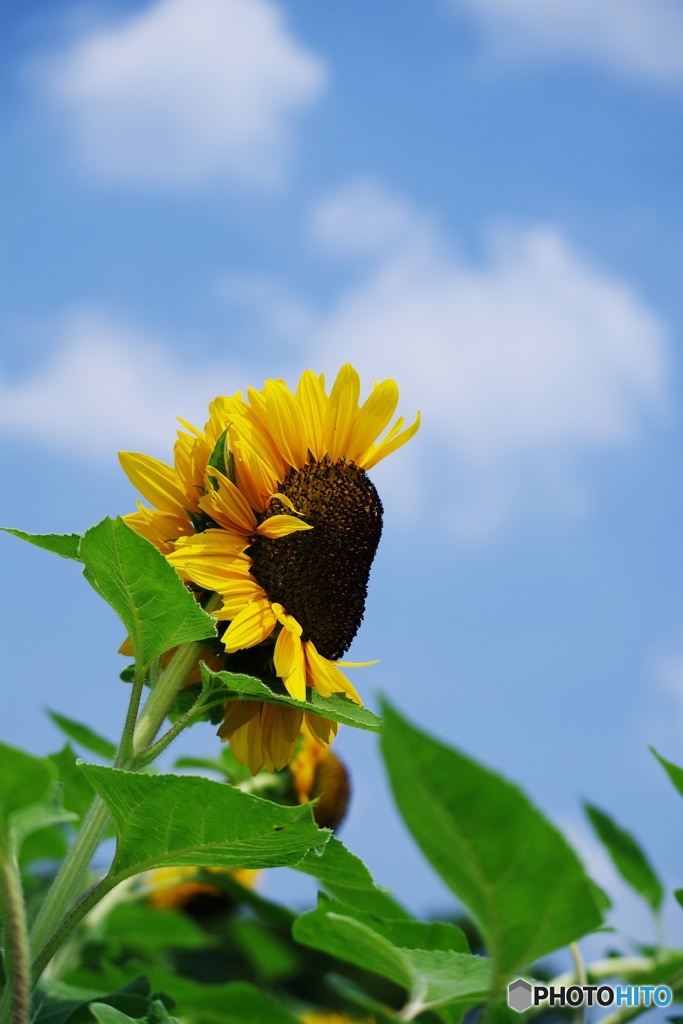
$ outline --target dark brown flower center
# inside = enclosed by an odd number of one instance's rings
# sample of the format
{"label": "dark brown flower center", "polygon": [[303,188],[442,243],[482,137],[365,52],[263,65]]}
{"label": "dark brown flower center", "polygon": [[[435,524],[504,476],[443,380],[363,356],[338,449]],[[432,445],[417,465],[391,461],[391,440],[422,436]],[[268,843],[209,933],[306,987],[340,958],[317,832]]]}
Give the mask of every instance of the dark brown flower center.
{"label": "dark brown flower center", "polygon": [[[335,660],[346,652],[357,632],[363,617],[370,569],[380,539],[382,526],[382,505],[376,490],[363,469],[342,459],[333,463],[327,458],[290,472],[280,487],[280,492],[290,499],[294,507],[313,528],[276,540],[258,536],[248,551],[252,561],[251,571],[271,601],[280,603],[302,626],[302,640],[312,640],[322,657]],[[290,513],[291,509],[274,500],[261,521],[275,514]]]}

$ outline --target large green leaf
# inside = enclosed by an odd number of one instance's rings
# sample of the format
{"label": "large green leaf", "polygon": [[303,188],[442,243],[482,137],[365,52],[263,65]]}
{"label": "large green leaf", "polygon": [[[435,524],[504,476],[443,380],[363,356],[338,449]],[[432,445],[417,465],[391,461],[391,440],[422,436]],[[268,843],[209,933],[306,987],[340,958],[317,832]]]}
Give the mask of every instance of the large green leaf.
{"label": "large green leaf", "polygon": [[[24,843],[28,838],[38,832],[46,830],[51,830],[56,826],[73,823],[78,820],[77,815],[64,809],[55,802],[50,804],[46,803],[33,805],[15,812],[12,817],[12,831],[17,852],[21,850]],[[20,859],[25,863],[25,857]]]}
{"label": "large green leaf", "polygon": [[622,828],[605,812],[586,802],[584,808],[590,822],[598,837],[605,847],[614,865],[621,876],[628,884],[647,900],[655,912],[660,908],[664,897],[664,889],[659,879],[640,846],[631,834]]}
{"label": "large green leaf", "polygon": [[683,796],[683,768],[677,766],[660,755],[654,748],[650,747],[652,752],[665,770],[671,781],[679,793]]}
{"label": "large green leaf", "polygon": [[107,518],[84,534],[80,547],[80,554],[85,564],[84,575],[94,588],[116,611],[125,625],[139,663],[145,667],[166,651],[181,644],[204,639],[216,635],[215,622],[197,603],[163,555],[148,541],[136,533],[120,518],[113,520]]}
{"label": "large green leaf", "polygon": [[183,866],[264,868],[297,864],[308,851],[325,843],[331,834],[315,826],[310,807],[283,807],[240,791],[228,785],[199,777],[166,775],[142,775],[94,765],[82,765],[81,770],[109,807],[117,833],[117,848],[110,874],[116,882],[145,870],[163,866]]}
{"label": "large green leaf", "polygon": [[[239,982],[216,984],[198,981],[154,967],[144,968],[152,986],[157,990],[168,992],[178,1004],[176,1012],[186,1019],[209,1021],[216,1024],[299,1024],[298,1018],[289,1013],[282,1005],[250,984]],[[80,970],[77,975],[82,982],[93,983],[99,978],[110,987],[123,985],[126,978],[125,969],[105,963],[102,975]]]}
{"label": "large green leaf", "polygon": [[75,813],[80,818],[84,817],[93,801],[95,795],[92,787],[83,773],[77,765],[78,758],[68,741],[60,752],[49,755],[49,760],[56,768],[62,791],[62,800],[65,808]]}
{"label": "large green leaf", "polygon": [[52,720],[66,736],[86,749],[109,760],[113,760],[116,754],[116,745],[87,726],[79,722],[69,718],[50,709],[46,711]]}
{"label": "large green leaf", "polygon": [[212,944],[215,940],[188,916],[174,910],[155,908],[152,912],[144,900],[133,902],[120,902],[97,924],[97,930],[94,936],[98,941],[106,940],[109,944],[113,943],[119,955],[121,948],[138,952],[148,958],[164,950],[173,949],[200,949]]}
{"label": "large green leaf", "polygon": [[30,534],[20,530],[0,527],[0,530],[41,548],[66,558],[80,561],[79,548],[82,536],[75,534],[60,535],[56,534]]}
{"label": "large green leaf", "polygon": [[19,810],[41,802],[47,798],[54,780],[54,770],[49,761],[35,757],[19,749],[0,743],[0,827],[7,822],[9,817]]}
{"label": "large green leaf", "polygon": [[497,987],[521,968],[593,930],[602,922],[591,884],[577,857],[562,835],[550,824],[517,787],[453,749],[420,732],[386,704],[382,749],[396,802],[409,829],[434,868],[477,919],[494,960]]}
{"label": "large green leaf", "polygon": [[368,709],[354,702],[342,694],[334,694],[329,697],[323,697],[312,688],[307,689],[307,698],[304,702],[296,700],[284,694],[275,693],[265,684],[257,678],[225,671],[216,673],[202,665],[203,692],[200,701],[203,710],[235,700],[247,700],[274,703],[296,708],[325,717],[340,723],[375,732],[381,731],[382,723],[380,718]]}
{"label": "large green leaf", "polygon": [[[40,982],[33,1001],[32,1024],[85,1024],[99,1018],[94,1018],[89,1006],[94,1002],[112,1007],[133,1020],[144,1020],[153,1024],[160,1016],[155,1012],[158,995],[152,992],[149,980],[145,977],[138,976],[132,979],[126,979],[113,991],[108,992],[104,976],[91,976],[92,988],[66,983],[60,980],[44,979]],[[167,1003],[172,1004],[172,1000],[165,997]]]}
{"label": "large green leaf", "polygon": [[388,891],[377,886],[367,868],[361,859],[347,849],[334,835],[321,850],[314,850],[309,853],[295,866],[295,870],[311,875],[319,880],[328,891],[342,901],[358,908],[385,918],[405,918],[409,916]]}
{"label": "large green leaf", "polygon": [[490,983],[491,961],[470,955],[463,933],[453,925],[396,920],[386,921],[323,896],[317,909],[297,919],[293,931],[295,940],[386,978],[403,988],[415,1013],[422,1009],[460,1002],[471,1004],[485,999]]}

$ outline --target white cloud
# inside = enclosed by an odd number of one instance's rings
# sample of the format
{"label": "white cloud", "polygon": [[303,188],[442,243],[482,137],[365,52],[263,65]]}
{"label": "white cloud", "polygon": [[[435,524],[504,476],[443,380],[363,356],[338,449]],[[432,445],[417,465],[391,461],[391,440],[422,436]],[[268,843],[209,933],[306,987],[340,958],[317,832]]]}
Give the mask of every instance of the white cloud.
{"label": "white cloud", "polygon": [[313,210],[310,225],[312,238],[321,245],[347,255],[377,255],[405,244],[412,246],[422,237],[426,243],[432,235],[431,225],[406,201],[389,193],[378,183],[370,179],[361,179],[339,192],[322,199]]}
{"label": "white cloud", "polygon": [[241,346],[240,366],[171,358],[168,344],[117,326],[101,316],[80,314],[69,322],[59,354],[32,377],[1,388],[0,428],[69,450],[95,455],[130,446],[169,456],[172,419],[179,414],[202,425],[208,400],[218,391],[231,392],[269,376],[284,376],[293,384],[305,365],[332,373],[347,359],[357,365],[367,386],[373,377],[396,377],[401,389],[400,411],[410,418],[421,407],[424,425],[412,445],[376,470],[383,492],[395,496],[405,517],[420,515],[428,502],[432,523],[465,540],[486,540],[522,514],[545,512],[546,505],[570,517],[583,513],[587,499],[579,482],[582,457],[630,442],[667,410],[667,341],[664,326],[624,282],[591,265],[554,227],[524,228],[494,233],[486,253],[476,261],[454,253],[429,219],[402,200],[366,183],[327,197],[312,213],[312,231],[317,244],[329,256],[357,261],[358,275],[325,309],[316,306],[269,278],[232,273],[218,283],[215,293],[250,316],[252,344]]}
{"label": "white cloud", "polygon": [[49,98],[68,113],[80,159],[100,177],[136,184],[187,186],[227,176],[271,186],[280,179],[287,157],[291,116],[319,96],[327,79],[324,62],[301,45],[289,31],[276,4],[268,0],[159,0],[124,20],[91,31],[61,54],[42,64],[38,79]]}
{"label": "white cloud", "polygon": [[52,450],[65,451],[115,464],[116,451],[128,449],[147,451],[163,458],[170,458],[177,415],[203,426],[206,419],[208,403],[219,390],[231,394],[250,380],[237,366],[229,363],[199,364],[199,369],[176,362],[162,341],[121,326],[94,312],[80,312],[69,318],[63,331],[62,344],[53,358],[32,376],[11,383],[0,380],[0,433],[28,439]]}
{"label": "white cloud", "polygon": [[[455,530],[471,536],[479,530],[487,534],[508,516],[521,490],[542,483],[554,489],[553,476],[566,489],[566,481],[557,465],[586,449],[622,443],[637,434],[647,413],[660,412],[666,403],[666,344],[664,327],[627,285],[590,264],[554,227],[537,227],[494,232],[484,258],[473,262],[452,253],[434,225],[428,231],[424,217],[403,206],[400,232],[391,228],[377,246],[375,265],[320,318],[313,344],[329,367],[348,357],[369,376],[395,376],[401,383],[403,408],[422,407],[424,414],[423,443],[432,452],[443,452],[459,483],[459,522]],[[355,248],[368,252],[368,222],[396,224],[400,201],[375,187],[375,218],[368,213],[368,188],[355,186],[327,199],[313,212],[313,235],[336,253],[348,253]]]}
{"label": "white cloud", "polygon": [[270,276],[237,272],[228,272],[221,277],[213,290],[215,296],[227,305],[244,312],[256,319],[262,328],[279,337],[298,341],[311,330],[315,321],[315,316],[309,303],[294,294],[278,280]]}
{"label": "white cloud", "polygon": [[549,0],[450,0],[451,10],[470,12],[481,23],[496,55],[505,59],[531,55],[566,56],[589,60],[615,70],[658,81],[675,81],[683,78],[683,9],[678,0]]}

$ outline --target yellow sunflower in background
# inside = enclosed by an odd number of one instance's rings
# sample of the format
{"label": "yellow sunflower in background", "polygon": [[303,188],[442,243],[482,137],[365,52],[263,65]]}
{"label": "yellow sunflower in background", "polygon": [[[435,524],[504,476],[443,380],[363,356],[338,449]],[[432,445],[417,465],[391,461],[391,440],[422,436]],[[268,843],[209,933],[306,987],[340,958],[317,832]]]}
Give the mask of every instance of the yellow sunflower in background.
{"label": "yellow sunflower in background", "polygon": [[[310,685],[324,697],[340,691],[361,704],[360,698],[337,664],[354,639],[364,613],[368,577],[382,529],[382,504],[366,471],[407,442],[419,428],[419,415],[407,429],[401,417],[387,430],[398,405],[398,387],[392,379],[375,384],[368,398],[360,405],[360,379],[354,367],[345,363],[327,395],[324,378],[306,370],[293,393],[282,380],[267,380],[261,390],[249,389],[246,402],[241,395],[216,398],[209,407],[210,418],[203,432],[183,422],[175,447],[173,468],[142,453],[120,453],[126,475],[155,509],[144,508],[126,517],[128,524],[158,547],[188,584],[220,595],[223,606],[212,614],[227,625],[221,637],[232,669],[251,672],[302,701]],[[300,710],[254,700],[228,703],[218,735],[229,740],[236,757],[255,773],[264,765],[271,771],[281,768],[292,758],[305,715]],[[306,712],[307,725],[320,744],[327,745],[337,729],[334,721]]]}
{"label": "yellow sunflower in background", "polygon": [[205,874],[227,875],[246,888],[253,888],[259,874],[258,870],[236,868],[232,869],[183,867],[157,868],[144,874],[141,879],[145,898],[150,905],[158,909],[166,909],[181,910],[198,897],[203,896],[220,900],[223,895],[221,888],[201,879]]}

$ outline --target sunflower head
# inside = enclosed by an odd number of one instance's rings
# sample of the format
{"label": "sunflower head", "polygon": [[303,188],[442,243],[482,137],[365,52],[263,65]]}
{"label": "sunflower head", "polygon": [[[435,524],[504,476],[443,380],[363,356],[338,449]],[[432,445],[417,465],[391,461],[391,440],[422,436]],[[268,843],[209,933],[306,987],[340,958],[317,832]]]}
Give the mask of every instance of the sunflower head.
{"label": "sunflower head", "polygon": [[[130,479],[152,505],[126,517],[129,524],[159,548],[191,588],[218,593],[223,603],[216,613],[229,668],[248,666],[273,688],[304,702],[308,686],[325,696],[340,692],[359,704],[361,699],[336,662],[348,649],[363,619],[369,574],[382,530],[382,503],[366,472],[410,439],[419,427],[419,415],[408,428],[401,417],[390,426],[398,401],[398,387],[392,379],[377,383],[364,402],[360,403],[360,379],[353,366],[344,365],[328,394],[323,377],[306,370],[293,392],[282,380],[267,380],[263,388],[213,400],[203,432],[185,423],[176,443],[173,467],[145,455],[121,453],[122,464]],[[287,706],[244,701],[227,705],[219,736],[230,741],[237,758],[255,772],[265,765],[272,772],[290,761],[305,717],[302,711]],[[306,712],[305,720],[316,742],[325,747],[336,732],[335,722]]]}
{"label": "sunflower head", "polygon": [[322,828],[337,829],[345,817],[351,793],[351,787],[349,774],[344,764],[328,746],[323,747],[307,728],[303,728],[297,751],[289,766],[294,789],[299,803],[316,801],[313,813],[316,823]]}
{"label": "sunflower head", "polygon": [[186,911],[190,913],[195,909],[206,906],[219,910],[225,909],[232,902],[224,890],[208,881],[205,876],[213,874],[229,876],[246,888],[253,888],[259,871],[249,869],[193,868],[195,867],[180,867],[158,868],[147,873],[144,877],[145,898],[148,904],[157,909]]}

